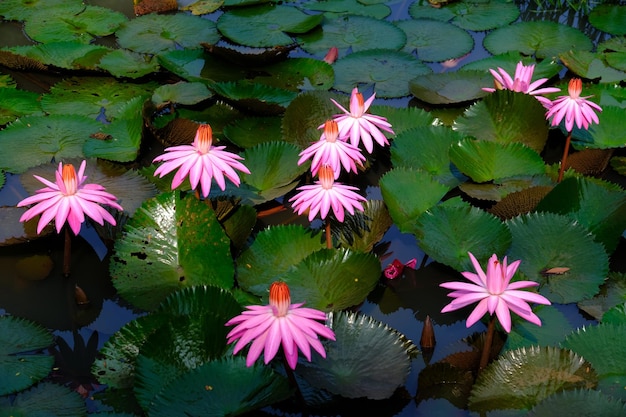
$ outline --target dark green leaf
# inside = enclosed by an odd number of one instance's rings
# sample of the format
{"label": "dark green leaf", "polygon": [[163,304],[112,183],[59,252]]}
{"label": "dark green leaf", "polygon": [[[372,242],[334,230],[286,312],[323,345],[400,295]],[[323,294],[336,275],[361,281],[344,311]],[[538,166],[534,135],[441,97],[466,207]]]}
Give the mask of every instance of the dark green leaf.
{"label": "dark green leaf", "polygon": [[468,71],[463,71],[429,74],[419,76],[410,80],[409,85],[410,92],[419,99],[428,103],[437,104],[447,104],[464,102],[477,99],[489,95],[482,88],[491,85],[493,77],[488,73],[484,71]]}
{"label": "dark green leaf", "polygon": [[474,40],[468,32],[458,27],[448,23],[424,19],[415,19],[396,22],[397,26],[404,30],[407,36],[407,41],[403,51],[411,53],[416,50],[418,58],[423,61],[430,62],[439,62],[460,57],[470,52],[474,45]]}

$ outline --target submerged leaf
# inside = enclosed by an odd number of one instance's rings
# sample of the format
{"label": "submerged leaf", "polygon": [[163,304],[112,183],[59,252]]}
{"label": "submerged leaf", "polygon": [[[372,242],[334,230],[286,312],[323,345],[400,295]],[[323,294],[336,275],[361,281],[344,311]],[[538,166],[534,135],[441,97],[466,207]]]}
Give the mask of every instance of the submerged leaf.
{"label": "submerged leaf", "polygon": [[86,408],[85,403],[79,394],[68,387],[48,382],[44,382],[26,391],[19,392],[15,397],[10,400],[6,397],[0,399],[0,414],[10,416],[38,416],[73,417],[86,415]]}

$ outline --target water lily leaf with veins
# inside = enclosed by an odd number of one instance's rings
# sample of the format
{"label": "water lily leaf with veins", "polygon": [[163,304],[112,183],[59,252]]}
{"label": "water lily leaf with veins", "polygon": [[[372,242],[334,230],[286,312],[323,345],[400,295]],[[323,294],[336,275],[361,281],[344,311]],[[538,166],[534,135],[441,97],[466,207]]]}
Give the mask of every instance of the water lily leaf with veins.
{"label": "water lily leaf with veins", "polygon": [[226,262],[230,257],[230,241],[209,206],[191,195],[181,199],[178,193],[168,192],[146,201],[125,226],[124,236],[115,242],[114,253],[110,266],[110,270],[114,285],[122,297],[137,307],[147,310],[152,310],[169,294],[179,289],[198,284],[214,285],[224,288],[231,288],[234,283],[234,265],[230,262]]}
{"label": "water lily leaf with veins", "polygon": [[66,14],[71,15],[80,12],[86,5],[80,0],[3,0],[0,15],[7,20],[27,21],[33,15],[45,12],[49,14],[55,14],[61,16]]}
{"label": "water lily leaf with veins", "polygon": [[409,80],[409,89],[412,94],[419,99],[428,103],[435,104],[442,104],[459,103],[477,99],[488,95],[489,93],[482,90],[482,87],[493,85],[493,78],[490,74],[483,71],[476,71],[468,70],[466,71],[459,71],[433,74],[429,73],[419,75]]}
{"label": "water lily leaf with veins", "polygon": [[[8,315],[0,315],[0,395],[10,394],[25,389],[45,377],[52,369],[54,358],[43,351],[54,343],[52,335],[42,327],[34,322]],[[0,403],[0,412],[2,409],[2,403]]]}
{"label": "water lily leaf with veins", "polygon": [[381,241],[387,230],[392,226],[393,222],[385,205],[382,200],[368,200],[363,203],[364,212],[355,211],[355,215],[346,217],[342,223],[331,218],[331,232],[334,238],[338,240],[341,246],[352,250],[367,253],[371,252],[376,244]]}
{"label": "water lily leaf with veins", "polygon": [[241,148],[250,148],[265,142],[280,141],[282,137],[281,125],[282,121],[282,117],[244,117],[236,119],[231,123],[225,126],[223,131],[226,138],[231,142]]}
{"label": "water lily leaf with veins", "polygon": [[4,125],[15,120],[20,117],[28,115],[42,115],[42,109],[39,101],[40,95],[33,92],[6,87],[0,87],[0,125]]}
{"label": "water lily leaf with veins", "polygon": [[[400,231],[404,233],[411,233],[415,231],[415,224],[420,215],[439,202],[444,195],[449,191],[449,187],[440,183],[430,174],[422,170],[416,170],[402,167],[390,170],[381,178],[379,182],[383,198],[391,216]],[[419,190],[419,192],[407,192],[407,190]]]}
{"label": "water lily leaf with veins", "polygon": [[231,9],[219,17],[217,27],[224,36],[234,42],[243,45],[254,47],[272,47],[291,44],[295,41],[288,33],[299,34],[307,32],[322,22],[323,15],[307,15],[295,7],[283,5],[260,5],[260,6],[238,9]]}
{"label": "water lily leaf with veins", "polygon": [[527,415],[529,417],[560,417],[566,415],[572,415],[602,417],[618,417],[626,415],[626,405],[622,402],[615,398],[597,390],[590,390],[577,389],[558,392],[546,398],[534,406]]}
{"label": "water lily leaf with veins", "polygon": [[[579,129],[575,126],[572,135],[572,144],[577,148],[609,149],[612,148],[622,148],[626,142],[626,132],[620,128],[623,121],[624,108],[620,106],[612,106],[607,105],[602,107],[602,112],[598,114],[600,124],[591,126],[589,130]],[[564,120],[560,126],[564,130]]]}
{"label": "water lily leaf with veins", "polygon": [[137,53],[123,49],[116,49],[103,56],[98,63],[98,68],[106,70],[112,75],[116,77],[139,78],[158,71],[159,69],[158,61],[155,57],[144,54]]}
{"label": "water lily leaf with veins", "polygon": [[552,347],[542,347],[534,346],[506,352],[498,359],[480,373],[472,390],[469,400],[469,409],[473,411],[482,412],[499,409],[529,409],[544,399],[557,392],[579,388],[588,389],[594,388],[597,381],[597,375],[586,360],[571,351]]}
{"label": "water lily leaf with veins", "polygon": [[0,152],[0,169],[13,173],[21,173],[31,167],[47,163],[53,160],[61,161],[67,158],[84,158],[83,146],[91,132],[96,132],[101,128],[101,123],[83,116],[73,115],[53,115],[49,116],[29,116],[21,118],[0,132],[0,140],[2,144],[2,152]]}
{"label": "water lily leaf with veins", "polygon": [[156,54],[160,52],[182,48],[188,49],[199,48],[202,43],[215,43],[220,39],[215,23],[209,20],[196,16],[184,14],[165,15],[147,14],[133,19],[122,25],[116,33],[119,45],[124,48],[137,52],[152,54]]}
{"label": "water lily leaf with veins", "polygon": [[462,117],[458,117],[454,122],[453,128],[465,135],[485,140],[503,143],[519,142],[534,150],[539,154],[543,151],[548,137],[548,127],[545,121],[545,108],[533,96],[507,90],[499,90],[488,95],[481,101],[469,107],[464,113]]}
{"label": "water lily leaf with veins", "polygon": [[366,16],[381,20],[382,20],[391,14],[391,10],[388,6],[384,5],[382,1],[376,2],[370,2],[355,0],[335,0],[331,2],[317,0],[319,1],[303,3],[302,7],[303,9],[324,12],[324,16],[327,18],[331,18],[336,17],[341,14],[344,15],[353,15]]}
{"label": "water lily leaf with veins", "polygon": [[626,344],[623,343],[626,337],[626,324],[611,324],[601,323],[597,325],[589,326],[580,328],[575,332],[568,336],[562,344],[564,348],[570,349],[583,357],[590,362],[600,378],[610,375],[615,375],[620,374],[626,377]]}
{"label": "water lily leaf with veins", "polygon": [[[508,254],[509,259],[522,259],[520,269],[528,278],[541,284],[540,293],[554,303],[565,303],[577,302],[595,295],[606,278],[608,271],[608,257],[602,244],[595,242],[587,229],[577,221],[563,215],[548,213],[536,213],[516,217],[506,222],[512,234],[512,244]],[[562,275],[544,275],[542,272],[554,267],[566,267],[570,269]]]}
{"label": "water lily leaf with veins", "polygon": [[[460,68],[463,70],[478,70],[487,71],[491,69],[497,70],[498,67],[503,69],[509,74],[514,75],[518,63],[522,62],[525,66],[534,65],[534,68],[532,80],[535,81],[541,78],[546,78],[550,79],[556,76],[562,69],[562,65],[556,60],[545,59],[538,62],[532,57],[523,55],[518,51],[509,51],[502,54],[491,56],[475,61],[467,63]],[[485,85],[485,87],[493,87],[493,82],[489,85]]]}
{"label": "water lily leaf with veins", "polygon": [[615,307],[623,303],[626,298],[626,273],[615,272],[611,271],[608,276],[607,281],[602,285],[599,293],[592,298],[576,303],[579,308],[590,316],[601,322],[605,322],[606,313]]}
{"label": "water lily leaf with veins", "polygon": [[343,102],[344,97],[334,93],[322,91],[311,91],[302,93],[293,99],[285,111],[282,121],[283,140],[287,142],[296,144],[303,149],[318,141],[322,132],[319,128],[325,120],[331,118],[333,114],[337,114],[340,110],[330,101],[331,97],[339,102]]}
{"label": "water lily leaf with veins", "polygon": [[113,49],[98,45],[85,44],[74,41],[60,41],[46,44],[19,46],[10,49],[10,51],[20,56],[35,60],[43,64],[59,68],[79,70],[83,69],[96,70],[102,57],[110,53]]}
{"label": "water lily leaf with veins", "polygon": [[423,61],[430,62],[440,62],[451,59],[458,58],[470,52],[474,45],[474,41],[471,35],[467,31],[448,23],[425,19],[414,19],[395,22],[397,26],[404,30],[407,36],[407,42],[403,49],[406,52],[411,53],[416,50],[418,58]]}
{"label": "water lily leaf with veins", "polygon": [[543,174],[545,170],[544,162],[540,155],[532,149],[520,143],[501,143],[484,140],[476,140],[472,138],[465,138],[450,147],[450,159],[462,173],[468,176],[478,183],[518,176],[531,176]]}
{"label": "water lily leaf with veins", "polygon": [[548,21],[528,21],[518,23],[497,29],[485,36],[482,44],[491,54],[496,55],[511,51],[518,51],[526,55],[533,55],[540,59],[546,58],[551,59],[568,50],[585,51],[591,51],[593,47],[591,40],[579,30],[572,27]]}
{"label": "water lily leaf with veins", "polygon": [[399,332],[368,316],[361,314],[338,312],[329,317],[328,324],[335,332],[336,342],[324,342],[327,358],[322,358],[318,355],[313,355],[311,363],[300,360],[298,364],[298,373],[310,384],[347,398],[365,398],[379,400],[391,397],[395,390],[404,384],[409,373],[411,358],[418,350],[415,345]]}
{"label": "water lily leaf with veins", "polygon": [[348,93],[356,86],[362,88],[374,88],[377,97],[386,98],[401,97],[409,95],[409,82],[416,77],[432,72],[430,68],[418,60],[412,55],[406,52],[382,49],[371,49],[354,53],[340,59],[334,64],[335,76],[335,89]]}
{"label": "water lily leaf with veins", "polygon": [[349,15],[323,21],[321,27],[299,36],[298,41],[304,50],[312,54],[324,56],[331,47],[336,47],[339,51],[340,56],[346,55],[347,51],[357,52],[375,48],[380,49],[399,50],[403,48],[406,42],[406,35],[403,30],[389,22],[369,17]]}
{"label": "water lily leaf with veins", "polygon": [[583,78],[590,79],[595,79],[599,78],[601,83],[610,83],[619,82],[626,79],[626,72],[619,70],[608,65],[606,58],[611,54],[597,53],[586,51],[570,51],[559,54],[559,57],[565,66],[575,74]]}
{"label": "water lily leaf with veins", "polygon": [[409,8],[409,14],[415,19],[429,19],[452,23],[457,26],[464,29],[474,31],[484,31],[508,25],[519,17],[520,12],[518,7],[514,4],[505,0],[476,1],[468,0],[463,0],[458,2],[454,2],[439,8],[433,7],[424,1],[415,2]]}
{"label": "water lily leaf with veins", "polygon": [[601,4],[592,9],[589,14],[589,23],[596,28],[604,32],[617,36],[626,35],[626,9],[623,5],[605,4]]}
{"label": "water lily leaf with veins", "polygon": [[573,327],[563,312],[551,305],[538,305],[533,308],[533,312],[541,319],[542,326],[538,326],[525,320],[514,314],[511,315],[512,321],[512,326],[511,331],[507,336],[504,350],[511,350],[523,347],[538,346],[558,346],[572,332]]}
{"label": "water lily leaf with veins", "polygon": [[86,405],[83,399],[77,392],[72,390],[68,387],[49,382],[44,382],[28,390],[17,393],[14,398],[8,397],[4,397],[0,398],[0,414],[10,416],[40,416],[71,417],[87,415]]}
{"label": "water lily leaf with veins", "polygon": [[293,99],[297,96],[296,92],[251,82],[247,80],[242,80],[235,82],[222,82],[211,84],[210,87],[216,94],[237,105],[253,112],[265,115],[272,115],[281,114]]}
{"label": "water lily leaf with veins", "polygon": [[167,104],[172,103],[187,105],[193,105],[212,97],[212,93],[208,89],[204,83],[196,82],[192,82],[190,83],[181,81],[176,83],[163,85],[156,88],[153,93],[152,97],[152,101],[157,107],[161,107]]}

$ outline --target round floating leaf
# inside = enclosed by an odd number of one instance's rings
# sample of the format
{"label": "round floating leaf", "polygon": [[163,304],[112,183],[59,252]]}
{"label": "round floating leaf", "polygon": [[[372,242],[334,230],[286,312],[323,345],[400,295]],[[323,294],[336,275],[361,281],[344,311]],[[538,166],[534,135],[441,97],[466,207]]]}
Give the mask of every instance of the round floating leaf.
{"label": "round floating leaf", "polygon": [[324,343],[327,355],[325,359],[315,354],[310,363],[299,361],[298,374],[311,384],[347,398],[357,398],[364,397],[378,400],[391,397],[395,390],[404,384],[409,373],[411,356],[418,350],[404,335],[366,315],[340,312],[333,314],[328,323],[335,333],[337,341]]}
{"label": "round floating leaf", "polygon": [[417,49],[417,55],[420,60],[428,62],[439,62],[460,57],[470,52],[474,45],[474,41],[471,35],[466,31],[458,27],[448,23],[424,19],[402,20],[394,23],[404,31],[407,36],[407,41],[403,51],[411,53]]}
{"label": "round floating leaf", "polygon": [[287,90],[242,80],[237,82],[224,82],[211,84],[210,88],[217,94],[223,97],[241,107],[254,112],[267,115],[274,115],[282,113],[289,104],[297,95],[297,93]]}
{"label": "round floating leaf", "polygon": [[551,395],[564,390],[569,390],[578,388],[589,389],[593,388],[597,382],[597,377],[590,365],[585,359],[568,350],[551,347],[541,347],[535,346],[506,352],[498,359],[480,373],[470,395],[469,402],[470,410],[481,412],[498,409],[528,409]]}
{"label": "round floating leaf", "polygon": [[542,158],[537,152],[520,143],[499,143],[490,141],[467,138],[453,145],[450,149],[450,158],[460,171],[479,183],[502,179],[510,177],[539,175],[545,173],[545,166]]}
{"label": "round floating leaf", "polygon": [[52,335],[41,326],[31,321],[7,315],[0,315],[0,395],[5,395],[25,389],[45,377],[52,369],[54,358],[42,352],[54,343]]}
{"label": "round floating leaf", "polygon": [[473,198],[499,202],[490,207],[488,211],[504,219],[514,217],[520,214],[533,211],[539,202],[551,189],[553,185],[553,181],[547,174],[534,176],[511,177],[492,182],[482,183],[464,182],[458,186],[465,193]]}
{"label": "round floating leaf", "polygon": [[253,188],[257,192],[263,201],[268,201],[281,196],[292,189],[297,185],[296,181],[307,169],[306,165],[297,165],[300,149],[295,145],[284,142],[266,142],[246,150],[243,155],[245,166],[249,168],[250,174],[242,174],[242,182]]}
{"label": "round floating leaf", "polygon": [[527,417],[560,417],[565,415],[578,416],[611,417],[620,417],[626,415],[626,405],[622,402],[615,398],[596,390],[569,390],[556,393],[548,397],[534,406]]}
{"label": "round floating leaf", "polygon": [[319,140],[321,133],[319,129],[322,122],[332,117],[332,115],[337,113],[338,109],[330,100],[330,97],[340,101],[343,97],[328,92],[318,91],[313,91],[300,94],[291,101],[284,114],[282,121],[283,140],[299,145],[303,149],[309,146],[310,144]]}
{"label": "round floating leaf", "polygon": [[120,46],[133,51],[151,54],[156,54],[162,51],[184,48],[191,49],[200,47],[201,43],[216,43],[220,38],[214,22],[200,17],[186,14],[163,15],[157,14],[147,14],[133,19],[122,25],[116,34]]}
{"label": "round floating leaf", "polygon": [[76,41],[84,43],[89,43],[97,37],[106,36],[115,32],[120,25],[128,21],[127,17],[122,13],[104,7],[89,5],[84,5],[82,9],[75,13],[60,13],[55,10],[53,12],[44,8],[38,12],[32,14],[25,23],[24,30],[29,37],[38,42],[44,43],[66,41]]}
{"label": "round floating leaf", "polygon": [[339,241],[341,246],[353,250],[367,253],[371,252],[376,244],[381,241],[387,230],[392,226],[393,222],[385,205],[382,200],[368,200],[363,203],[364,212],[355,211],[355,215],[346,217],[343,222],[332,221],[331,226],[331,232]]}
{"label": "round floating leaf", "polygon": [[249,368],[245,364],[245,359],[242,355],[218,361],[208,362],[178,377],[162,388],[149,409],[149,414],[156,417],[177,415],[214,416],[239,415],[287,399],[291,393],[289,385],[286,379],[278,374],[270,367],[257,364]]}
{"label": "round floating leaf", "polygon": [[511,243],[511,235],[506,226],[496,217],[482,210],[466,205],[461,207],[442,204],[430,209],[419,218],[414,228],[420,242],[420,247],[430,257],[459,271],[472,270],[467,252],[471,252],[480,260],[486,259],[494,253],[498,254],[504,253]]}
{"label": "round floating leaf", "polygon": [[323,15],[308,15],[291,6],[281,5],[263,5],[255,7],[229,10],[219,17],[217,27],[224,36],[236,43],[253,47],[273,47],[281,45],[288,45],[294,43],[293,38],[286,33],[298,34],[308,32],[321,22]]}
{"label": "round floating leaf", "polygon": [[589,131],[578,130],[579,134],[574,133],[572,137],[577,136],[573,142],[576,147],[586,147],[596,149],[622,148],[626,143],[626,134],[623,129],[619,129],[623,120],[624,108],[610,105],[602,106],[602,112],[598,114],[600,124],[591,126]]}
{"label": "round floating leaf", "polygon": [[[387,121],[391,124],[396,135],[415,127],[424,127],[438,124],[435,117],[431,112],[415,107],[408,107],[402,108],[378,105],[373,104],[370,108],[370,111],[374,114],[387,118]],[[345,99],[345,105],[349,105],[348,101]]]}
{"label": "round floating leaf", "polygon": [[626,300],[626,274],[614,272],[610,272],[607,281],[601,286],[601,290],[597,295],[590,299],[584,300],[578,303],[577,306],[586,313],[597,320],[604,323],[607,312],[617,306],[623,304],[623,300]]}
{"label": "round floating leaf", "polygon": [[27,391],[18,393],[15,397],[10,400],[7,398],[0,399],[0,414],[7,416],[12,416],[47,417],[51,416],[58,417],[66,417],[87,416],[86,404],[79,394],[67,387],[52,383],[46,382],[38,385]]}
{"label": "round floating leaf", "polygon": [[550,59],[570,50],[585,51],[590,51],[593,46],[591,40],[580,31],[572,27],[548,21],[526,21],[497,29],[487,35],[483,41],[484,47],[491,53],[495,55],[511,51],[518,51],[526,55],[533,55],[539,58],[546,58]]}
{"label": "round floating leaf", "polygon": [[[611,67],[607,59],[605,54],[589,52],[589,51],[570,51],[559,54],[559,57],[565,66],[575,74],[583,78],[592,79],[600,79],[600,82],[607,83],[619,82],[626,79],[626,72]],[[613,54],[608,55],[612,56]]]}
{"label": "round floating leaf", "polygon": [[566,316],[558,309],[550,305],[540,305],[533,308],[533,312],[541,319],[541,326],[538,326],[523,319],[516,315],[511,315],[513,323],[511,332],[508,334],[504,348],[505,350],[509,350],[539,345],[542,346],[558,346],[573,329]]}
{"label": "round floating leaf", "polygon": [[[382,195],[391,216],[400,231],[409,233],[415,231],[415,224],[418,217],[427,210],[439,202],[449,189],[446,185],[442,184],[425,171],[406,168],[394,168],[386,173],[379,181]],[[407,193],[407,190],[419,190],[421,191]]]}
{"label": "round floating leaf", "polygon": [[622,5],[612,4],[599,4],[590,11],[589,16],[589,23],[596,28],[604,32],[617,36],[626,35],[626,7]]}
{"label": "round floating leaf", "polygon": [[[400,50],[405,45],[406,35],[403,30],[386,21],[364,16],[347,15],[333,19],[324,20],[321,27],[308,33],[299,36],[298,40],[304,50],[315,55],[325,55],[331,47],[336,47],[341,57],[349,51],[354,53],[375,48],[394,50]],[[336,74],[340,72],[335,70]]]}
{"label": "round floating leaf", "polygon": [[404,96],[409,95],[409,81],[421,75],[431,72],[430,68],[418,60],[412,55],[405,52],[383,49],[372,49],[350,54],[334,63],[335,75],[335,89],[348,93],[357,85],[363,88],[373,88],[376,92],[377,97],[387,98]]}
{"label": "round floating leaf", "polygon": [[503,68],[508,74],[514,75],[518,63],[522,62],[525,66],[534,65],[534,68],[532,80],[535,81],[541,78],[551,78],[557,76],[562,69],[562,65],[556,60],[550,60],[546,59],[538,62],[532,57],[524,56],[518,51],[510,51],[505,53],[488,57],[462,65],[462,70],[478,70],[487,71],[491,69]]}
{"label": "round floating leaf", "polygon": [[136,53],[123,49],[118,49],[108,53],[101,58],[98,64],[98,67],[107,71],[112,75],[116,77],[138,78],[158,71],[159,67],[157,59],[148,55]]}
{"label": "round floating leaf", "polygon": [[41,62],[43,64],[65,69],[83,69],[96,70],[102,57],[112,51],[109,47],[80,43],[71,41],[55,42],[45,44],[24,46],[13,48],[12,51],[19,55]]}
{"label": "round floating leaf", "polygon": [[193,285],[204,284],[214,285],[224,288],[231,288],[234,283],[233,277],[234,267],[230,259],[230,242],[209,206],[192,195],[182,199],[174,192],[162,194],[145,202],[126,225],[124,236],[116,241],[110,269],[114,285],[122,297],[138,307],[147,310],[153,309],[169,294],[178,289]]}
{"label": "round floating leaf", "polygon": [[166,105],[170,103],[176,103],[186,105],[193,105],[198,103],[211,97],[211,94],[204,83],[196,82],[191,83],[183,82],[178,82],[171,84],[166,84],[156,88],[153,93],[152,98],[152,102],[158,107]]}
{"label": "round floating leaf", "polygon": [[624,341],[626,337],[626,324],[617,325],[601,323],[597,325],[580,328],[575,332],[568,336],[562,344],[564,348],[570,349],[583,357],[590,362],[600,378],[610,375],[620,374],[626,377],[626,345]]}
{"label": "round floating leaf", "polygon": [[249,148],[262,143],[276,141],[280,141],[282,137],[281,125],[283,118],[279,117],[242,117],[235,120],[230,124],[224,127],[223,132],[226,138],[231,142],[241,148]]}
{"label": "round floating leaf", "polygon": [[334,71],[332,66],[323,61],[310,58],[291,58],[284,61],[261,67],[256,70],[262,74],[251,79],[252,81],[276,87],[294,91],[309,90],[328,90],[333,86],[334,80]]}
{"label": "round floating leaf", "polygon": [[437,104],[442,104],[459,103],[477,99],[488,95],[489,93],[482,90],[483,87],[488,86],[493,83],[493,77],[484,71],[468,71],[460,71],[432,74],[427,74],[419,76],[410,80],[409,85],[410,92],[419,99],[428,103]]}
{"label": "round floating leaf", "polygon": [[375,286],[380,276],[380,262],[376,256],[370,253],[355,252],[347,249],[323,249],[309,255],[282,276],[281,280],[289,284],[292,300],[296,302],[306,302],[306,306],[325,311],[342,310],[362,303]]}
{"label": "round floating leaf", "polygon": [[79,13],[86,5],[80,0],[4,0],[2,3],[2,10],[1,15],[7,20],[14,20],[23,21],[27,20],[33,15],[40,13],[44,11],[51,14],[70,14]]}
{"label": "round floating leaf", "polygon": [[381,1],[376,4],[372,2],[353,0],[334,0],[331,2],[320,0],[313,2],[309,2],[302,4],[302,8],[306,10],[320,11],[324,13],[325,18],[336,17],[340,14],[345,15],[353,15],[366,16],[382,20],[392,12],[389,7],[381,3],[385,3]]}
{"label": "round floating leaf", "polygon": [[466,30],[479,31],[484,31],[508,25],[519,17],[520,12],[517,6],[513,3],[503,0],[480,1],[472,0],[464,0],[457,2],[450,2],[451,4],[438,8],[434,7],[424,2],[416,2],[411,5],[409,9],[409,14],[416,19],[421,18],[437,20],[445,22],[450,22]]}
{"label": "round floating leaf", "polygon": [[269,227],[258,233],[254,241],[247,250],[243,252],[237,260],[237,277],[239,285],[246,290],[260,296],[267,296],[269,287],[272,282],[278,280],[298,263],[312,253],[325,247],[321,240],[319,235],[313,234],[303,227],[294,225],[280,225]]}
{"label": "round floating leaf", "polygon": [[538,153],[542,152],[548,137],[548,128],[545,118],[545,108],[533,96],[507,90],[500,90],[488,95],[484,99],[468,108],[463,115],[455,120],[454,128],[465,135],[485,140],[504,143],[519,142],[534,150]]}
{"label": "round floating leaf", "polygon": [[415,168],[429,173],[440,182],[452,188],[459,184],[461,175],[452,169],[449,153],[452,145],[463,137],[457,132],[442,126],[425,126],[406,130],[396,135],[391,146],[391,160],[394,167]]}
{"label": "round floating leaf", "polygon": [[15,120],[20,117],[28,115],[42,115],[42,110],[39,101],[40,95],[33,92],[11,88],[0,87],[0,125],[4,125]]}
{"label": "round floating leaf", "polygon": [[[608,257],[602,245],[594,241],[588,230],[575,220],[565,216],[549,213],[522,215],[507,222],[513,238],[509,254],[509,259],[522,259],[520,269],[528,278],[541,284],[540,293],[554,303],[566,303],[577,302],[595,295],[606,278],[608,270]],[[544,272],[556,267],[570,268],[564,274],[548,274]]]}
{"label": "round floating leaf", "polygon": [[83,116],[61,115],[52,115],[50,116],[30,116],[19,119],[0,132],[0,141],[2,145],[2,152],[0,152],[0,169],[15,173],[21,173],[31,167],[47,163],[52,160],[61,161],[68,158],[83,158],[83,146],[90,133],[99,131],[101,123]]}

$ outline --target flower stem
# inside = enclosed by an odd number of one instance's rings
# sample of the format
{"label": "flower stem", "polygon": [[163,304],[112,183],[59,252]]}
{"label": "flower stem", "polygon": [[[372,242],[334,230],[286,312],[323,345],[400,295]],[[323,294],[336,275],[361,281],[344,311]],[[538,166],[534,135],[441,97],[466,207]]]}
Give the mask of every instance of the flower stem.
{"label": "flower stem", "polygon": [[325,227],[326,240],[326,244],[328,249],[332,249],[333,247],[332,242],[331,227],[330,220],[327,216]]}
{"label": "flower stem", "polygon": [[63,265],[63,274],[65,277],[69,277],[71,268],[71,236],[69,228],[66,224],[64,227],[65,232],[64,235],[64,242]]}
{"label": "flower stem", "polygon": [[558,178],[557,181],[559,183],[562,181],[568,154],[571,140],[572,133],[571,130],[568,134],[565,145],[564,151],[562,156],[561,161]]}
{"label": "flower stem", "polygon": [[296,379],[293,371],[289,365],[286,358],[283,353],[282,358],[284,368],[286,372],[289,383],[295,390],[297,400],[300,404],[303,409],[306,405],[305,401]]}
{"label": "flower stem", "polygon": [[489,361],[493,339],[495,331],[495,322],[496,316],[492,315],[489,322],[487,332],[485,338],[478,372],[480,373],[487,365]]}

